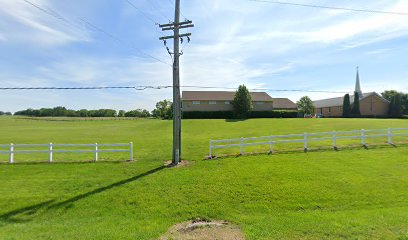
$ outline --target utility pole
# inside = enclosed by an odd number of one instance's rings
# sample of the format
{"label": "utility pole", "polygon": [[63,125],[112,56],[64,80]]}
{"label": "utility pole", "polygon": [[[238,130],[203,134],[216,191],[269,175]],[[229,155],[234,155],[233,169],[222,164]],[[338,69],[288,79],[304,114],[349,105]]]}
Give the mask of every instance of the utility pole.
{"label": "utility pole", "polygon": [[[186,20],[180,23],[180,0],[175,0],[175,18],[173,23],[159,25],[162,29],[162,31],[173,30],[175,35],[162,37],[159,40],[163,40],[166,47],[169,53],[174,55],[173,66],[173,139],[172,162],[173,165],[178,165],[181,160],[181,110],[180,87],[179,62],[179,57],[183,54],[179,48],[180,44],[179,41],[184,42],[183,37],[186,37],[190,42],[191,33],[180,34],[180,29],[194,27],[191,20]],[[166,39],[173,39],[174,43],[174,51],[172,54],[166,44]]]}

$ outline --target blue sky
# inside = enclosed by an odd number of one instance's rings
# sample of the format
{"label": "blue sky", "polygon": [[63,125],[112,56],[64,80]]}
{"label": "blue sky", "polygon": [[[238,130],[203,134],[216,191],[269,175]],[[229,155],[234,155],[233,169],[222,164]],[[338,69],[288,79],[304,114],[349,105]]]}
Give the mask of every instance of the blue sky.
{"label": "blue sky", "polygon": [[[360,66],[361,85],[364,92],[392,89],[408,92],[408,16],[377,14],[310,8],[256,2],[245,0],[182,0],[182,15],[194,21],[192,41],[184,47],[184,54],[181,59],[181,85],[236,87],[240,84],[245,84],[250,88],[291,89],[337,91],[352,92],[354,87],[356,66]],[[170,66],[151,58],[137,50],[138,49],[171,65],[171,60],[159,38],[162,34],[154,23],[168,23],[174,13],[173,0],[130,0],[142,13],[128,4],[125,0],[85,0],[79,1],[29,0],[48,11],[56,11],[64,21],[51,16],[22,0],[0,0],[0,83],[2,87],[34,87],[53,86],[57,87],[96,86],[172,85],[172,70]],[[64,106],[74,109],[86,108],[90,109],[107,108],[130,110],[140,108],[152,109],[157,101],[172,98],[171,89],[140,91],[128,90],[79,91],[0,91],[0,111],[14,111],[29,108]],[[294,0],[290,2],[404,12],[408,12],[408,0],[356,1]],[[288,97],[295,102],[304,94],[316,99],[343,95],[329,93],[269,92],[272,97]],[[120,43],[81,20],[86,20],[120,39]]]}

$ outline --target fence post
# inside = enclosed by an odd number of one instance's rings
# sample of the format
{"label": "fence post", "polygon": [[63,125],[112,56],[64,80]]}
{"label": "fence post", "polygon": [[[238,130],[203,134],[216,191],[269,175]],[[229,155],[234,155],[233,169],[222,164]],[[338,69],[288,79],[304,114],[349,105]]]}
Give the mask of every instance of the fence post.
{"label": "fence post", "polygon": [[333,149],[336,150],[337,150],[337,136],[335,135],[337,135],[336,131],[333,131]]}
{"label": "fence post", "polygon": [[209,146],[210,144],[209,151],[209,158],[212,159],[212,140],[210,140],[209,144],[210,142]]}
{"label": "fence post", "polygon": [[129,146],[130,144],[129,148],[130,146],[130,151],[129,149],[130,153],[130,161],[133,161],[133,142],[130,142]]}
{"label": "fence post", "polygon": [[308,136],[306,132],[304,134],[304,152],[307,152],[308,150]]}
{"label": "fence post", "polygon": [[388,131],[388,144],[392,144],[391,145],[393,144],[392,140],[393,134],[393,132],[391,128],[389,128]]}
{"label": "fence post", "polygon": [[49,163],[52,163],[53,161],[53,144],[51,143],[49,143]]}
{"label": "fence post", "polygon": [[243,150],[244,145],[243,147],[244,142],[244,138],[241,138],[240,143],[241,144],[240,147],[240,155],[243,155],[244,149]]}
{"label": "fence post", "polygon": [[98,143],[95,143],[94,156],[94,161],[96,162],[98,159]]}
{"label": "fence post", "polygon": [[365,131],[363,128],[361,131],[361,142],[364,147],[366,146],[366,140]]}
{"label": "fence post", "polygon": [[10,164],[14,163],[14,144],[12,143],[10,143],[10,147],[9,152],[10,156],[9,154],[9,162]]}

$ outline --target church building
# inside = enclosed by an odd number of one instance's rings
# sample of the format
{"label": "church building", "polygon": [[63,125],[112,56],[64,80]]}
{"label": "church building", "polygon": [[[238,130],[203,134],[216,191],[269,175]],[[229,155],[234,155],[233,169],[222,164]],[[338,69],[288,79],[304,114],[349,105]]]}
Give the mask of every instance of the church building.
{"label": "church building", "polygon": [[[375,92],[363,93],[361,89],[360,82],[359,71],[357,67],[357,73],[356,78],[355,89],[354,93],[358,93],[359,97],[360,107],[361,116],[366,117],[384,117],[388,116],[390,102]],[[315,107],[314,114],[321,114],[325,117],[342,117],[344,96],[340,97],[318,100],[313,102]],[[354,95],[350,95],[350,103],[352,107],[354,100]]]}

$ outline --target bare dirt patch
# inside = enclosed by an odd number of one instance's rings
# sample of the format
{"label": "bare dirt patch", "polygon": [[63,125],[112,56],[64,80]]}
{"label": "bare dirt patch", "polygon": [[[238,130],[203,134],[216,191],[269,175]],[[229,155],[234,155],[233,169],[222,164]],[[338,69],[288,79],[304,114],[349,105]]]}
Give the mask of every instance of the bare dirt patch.
{"label": "bare dirt patch", "polygon": [[177,166],[173,165],[171,160],[167,161],[164,164],[165,166],[170,168],[175,167],[186,167],[190,165],[190,162],[186,160],[184,160],[180,161],[178,165]]}
{"label": "bare dirt patch", "polygon": [[168,232],[158,239],[162,240],[245,240],[244,235],[238,227],[230,223],[225,221],[221,221],[197,219],[198,220],[194,220],[177,224],[169,229]]}

